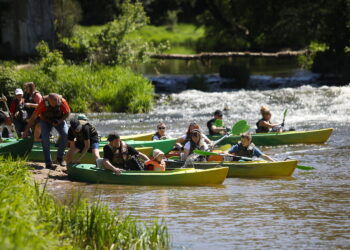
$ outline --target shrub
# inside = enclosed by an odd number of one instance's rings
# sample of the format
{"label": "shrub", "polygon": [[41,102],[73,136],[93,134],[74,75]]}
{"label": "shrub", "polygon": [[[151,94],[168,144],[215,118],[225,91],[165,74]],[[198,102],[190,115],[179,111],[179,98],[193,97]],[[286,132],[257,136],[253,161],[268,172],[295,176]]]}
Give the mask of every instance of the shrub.
{"label": "shrub", "polygon": [[310,42],[312,43],[308,46],[308,50],[307,54],[298,56],[298,61],[300,66],[305,69],[311,69],[314,62],[315,58],[319,52],[323,52],[327,50],[328,48],[327,44],[315,42]]}
{"label": "shrub", "polygon": [[79,195],[73,194],[71,199],[63,205],[42,189],[40,185],[34,184],[24,162],[0,159],[0,243],[0,249],[165,249],[169,247],[169,238],[166,225],[155,222],[148,225],[139,222],[131,216],[121,216],[118,212],[99,202],[88,203],[86,200],[82,200]]}
{"label": "shrub", "polygon": [[17,84],[14,71],[13,70],[11,67],[0,66],[0,95],[4,94],[6,96],[10,96],[10,92],[15,90],[14,89],[16,88]]}
{"label": "shrub", "polygon": [[50,75],[55,76],[55,73],[53,68],[54,66],[63,65],[64,63],[63,57],[61,52],[57,50],[50,51],[48,44],[44,41],[40,41],[36,47],[36,49],[40,57],[38,64],[40,68],[43,72],[47,74],[52,74]]}

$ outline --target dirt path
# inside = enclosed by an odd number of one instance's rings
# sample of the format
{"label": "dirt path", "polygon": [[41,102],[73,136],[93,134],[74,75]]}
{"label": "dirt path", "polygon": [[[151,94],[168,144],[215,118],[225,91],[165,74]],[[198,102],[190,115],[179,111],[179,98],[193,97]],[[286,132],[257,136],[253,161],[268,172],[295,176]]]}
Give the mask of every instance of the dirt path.
{"label": "dirt path", "polygon": [[62,180],[69,180],[68,178],[67,171],[66,167],[56,166],[58,167],[54,170],[46,169],[44,163],[31,162],[27,162],[30,167],[33,174],[34,179],[40,183],[48,181],[48,183],[51,183],[55,181]]}

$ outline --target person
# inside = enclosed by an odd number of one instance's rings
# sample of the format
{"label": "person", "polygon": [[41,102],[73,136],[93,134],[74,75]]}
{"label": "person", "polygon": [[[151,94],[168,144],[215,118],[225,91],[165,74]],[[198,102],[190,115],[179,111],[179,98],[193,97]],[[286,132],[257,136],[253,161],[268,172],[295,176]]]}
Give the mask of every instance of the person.
{"label": "person", "polygon": [[121,140],[119,135],[115,133],[111,133],[113,134],[109,134],[107,139],[109,143],[103,147],[103,151],[104,155],[103,160],[103,166],[118,175],[125,170],[139,170],[143,167],[139,161],[138,162],[138,157],[142,158],[145,161],[149,161],[149,158],[145,155],[143,153],[139,152]]}
{"label": "person", "polygon": [[11,103],[10,107],[10,111],[13,122],[14,123],[17,135],[20,136],[25,129],[27,122],[26,122],[28,118],[28,114],[26,110],[24,105],[25,101],[23,97],[23,90],[19,88],[18,87],[15,91],[15,98]]}
{"label": "person", "polygon": [[201,135],[204,140],[206,144],[211,145],[212,145],[212,141],[205,135],[200,131],[202,131],[200,126],[195,122],[191,122],[189,126],[187,131],[186,134],[185,134],[177,139],[176,142],[178,144],[185,145],[190,139],[191,141],[191,133],[193,130],[197,130],[201,132]]}
{"label": "person", "polygon": [[166,167],[166,164],[164,159],[165,157],[165,153],[158,149],[155,149],[153,152],[153,160],[148,160],[150,161],[145,162],[145,170],[156,171],[165,171]]}
{"label": "person", "polygon": [[12,124],[12,120],[11,120],[10,116],[7,115],[4,111],[0,110],[0,125],[1,129],[0,138],[0,142],[4,141],[1,139],[5,137],[10,137],[11,128]]}
{"label": "person", "polygon": [[[67,154],[67,163],[73,163],[80,162],[83,158],[87,152],[91,152],[94,156],[96,160],[100,158],[99,151],[99,139],[97,131],[95,127],[89,123],[85,117],[80,115],[78,118],[74,118],[70,120],[70,127],[68,131],[68,138],[69,150]],[[74,155],[79,152],[80,154],[77,160],[73,160]]]}
{"label": "person", "polygon": [[272,114],[269,108],[265,106],[262,106],[260,110],[262,117],[256,124],[257,127],[256,132],[257,133],[267,133],[271,131],[280,132],[282,132],[282,129],[281,124],[275,124],[271,122]]}
{"label": "person", "polygon": [[152,140],[161,140],[168,139],[172,138],[170,136],[166,134],[166,127],[165,123],[161,122],[157,125],[157,132],[153,135]]}
{"label": "person", "polygon": [[[34,83],[32,82],[26,82],[24,85],[24,98],[25,102],[24,105],[26,110],[28,114],[28,121],[32,115],[33,115],[34,111],[38,106],[39,104],[43,99],[42,95],[37,91]],[[41,135],[40,118],[36,118],[34,125],[31,129],[33,132],[34,137],[34,141],[37,142],[41,141],[40,136]]]}
{"label": "person", "polygon": [[237,144],[232,146],[226,153],[236,156],[247,157],[251,158],[256,157],[261,157],[266,160],[269,161],[274,161],[271,157],[265,154],[256,147],[252,142],[252,137],[250,133],[245,133],[241,135],[241,141]]}
{"label": "person", "polygon": [[55,93],[51,93],[48,95],[43,97],[43,99],[35,110],[29,121],[23,134],[23,137],[27,137],[29,130],[33,125],[38,116],[40,117],[41,135],[44,156],[45,160],[46,168],[53,169],[53,168],[50,150],[50,134],[53,126],[59,134],[60,137],[59,142],[57,154],[57,162],[62,166],[66,166],[66,163],[63,157],[65,149],[67,145],[68,127],[65,120],[69,117],[70,113],[70,108],[67,101],[61,96]]}
{"label": "person", "polygon": [[221,110],[216,110],[214,113],[214,118],[208,121],[207,124],[208,129],[209,133],[209,135],[222,135],[226,133],[227,131],[227,130],[224,126],[220,127],[215,126],[215,121],[218,120],[222,120],[223,118],[223,114]]}
{"label": "person", "polygon": [[181,160],[185,160],[192,154],[195,149],[202,150],[208,150],[209,148],[208,144],[205,141],[202,134],[200,130],[195,129],[190,133],[190,137],[191,139],[185,144],[184,148],[184,152],[181,158]]}

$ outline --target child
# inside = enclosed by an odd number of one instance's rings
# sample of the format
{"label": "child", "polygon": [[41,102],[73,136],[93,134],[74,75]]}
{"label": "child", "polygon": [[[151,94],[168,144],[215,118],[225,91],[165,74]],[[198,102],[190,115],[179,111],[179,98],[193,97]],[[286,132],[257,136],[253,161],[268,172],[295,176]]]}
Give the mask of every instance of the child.
{"label": "child", "polygon": [[164,160],[164,154],[161,150],[157,149],[156,148],[153,152],[153,160],[148,160],[150,161],[145,162],[145,170],[156,171],[165,171],[166,167],[166,164]]}
{"label": "child", "polygon": [[272,114],[269,108],[265,106],[262,106],[260,110],[261,116],[262,114],[262,119],[261,119],[256,123],[257,129],[256,128],[256,133],[267,133],[271,131],[278,132],[282,132],[282,128],[280,124],[274,124],[271,122]]}
{"label": "child", "polygon": [[241,141],[237,144],[232,146],[230,150],[229,149],[227,153],[231,154],[235,156],[247,157],[251,158],[255,156],[256,157],[261,157],[266,160],[269,161],[274,161],[271,157],[265,154],[258,149],[252,142],[252,138],[251,134],[247,133],[241,135]]}

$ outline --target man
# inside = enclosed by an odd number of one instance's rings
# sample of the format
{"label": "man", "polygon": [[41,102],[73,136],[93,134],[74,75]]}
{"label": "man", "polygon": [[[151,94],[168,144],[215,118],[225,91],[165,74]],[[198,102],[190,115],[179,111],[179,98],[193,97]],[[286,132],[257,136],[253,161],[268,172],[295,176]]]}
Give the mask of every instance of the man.
{"label": "man", "polygon": [[104,155],[103,164],[105,168],[111,170],[118,176],[122,171],[127,170],[140,170],[140,168],[143,168],[138,161],[137,157],[141,158],[145,161],[149,161],[148,157],[142,153],[139,152],[121,140],[119,135],[114,133],[109,135],[108,134],[108,138],[109,144],[105,145],[103,149]]}
{"label": "man", "polygon": [[221,110],[216,110],[214,113],[214,118],[210,120],[207,122],[207,126],[209,131],[209,135],[221,135],[225,134],[227,130],[226,129],[225,127],[219,127],[215,126],[215,121],[218,120],[222,120],[223,118],[223,114]]}
{"label": "man", "polygon": [[37,117],[40,117],[41,134],[42,138],[42,143],[46,167],[46,168],[50,169],[54,169],[53,168],[50,150],[50,133],[53,127],[56,129],[60,137],[57,154],[57,162],[62,166],[66,166],[66,163],[63,158],[65,148],[67,144],[68,128],[65,120],[69,117],[70,113],[70,108],[66,100],[59,95],[55,93],[50,93],[49,95],[44,97],[42,102],[38,106],[35,110],[29,121],[23,134],[23,137],[27,137],[29,129],[32,127]]}
{"label": "man", "polygon": [[15,91],[15,98],[12,102],[10,106],[10,112],[17,133],[20,137],[26,126],[26,121],[28,117],[28,114],[26,110],[25,110],[23,94],[23,90],[19,88],[18,87]]}
{"label": "man", "polygon": [[252,137],[250,133],[246,133],[241,135],[241,141],[237,144],[232,146],[230,150],[228,150],[228,153],[233,155],[236,156],[247,157],[251,158],[256,157],[261,157],[268,161],[274,161],[271,157],[265,154],[258,149],[252,142]]}
{"label": "man", "polygon": [[[96,159],[100,159],[99,150],[99,143],[98,134],[94,126],[88,123],[87,119],[85,115],[79,115],[78,118],[74,118],[70,120],[70,127],[68,131],[68,136],[69,150],[67,154],[67,163],[73,163],[80,162],[88,151],[93,153]],[[80,157],[75,161],[73,159],[74,155],[80,151]]]}

